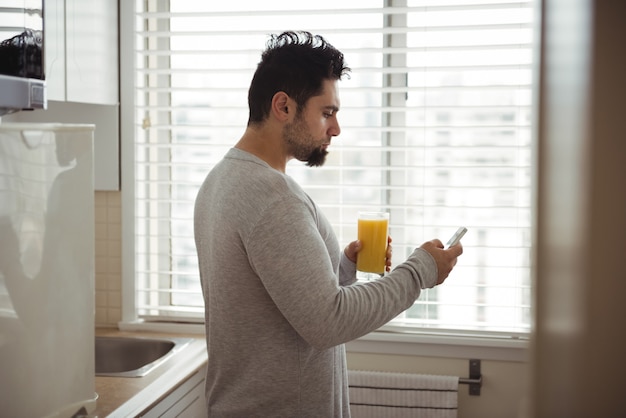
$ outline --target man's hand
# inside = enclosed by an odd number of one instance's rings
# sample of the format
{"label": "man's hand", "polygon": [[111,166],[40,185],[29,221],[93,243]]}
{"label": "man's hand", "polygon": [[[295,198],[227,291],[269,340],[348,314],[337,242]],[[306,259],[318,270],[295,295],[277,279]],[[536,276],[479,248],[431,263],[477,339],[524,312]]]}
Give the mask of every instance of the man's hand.
{"label": "man's hand", "polygon": [[448,249],[444,249],[443,243],[437,239],[432,240],[424,243],[420,247],[428,252],[434,259],[437,265],[438,275],[437,285],[438,285],[444,282],[457,262],[457,258],[463,253],[463,248],[461,243],[453,246]]}
{"label": "man's hand", "polygon": [[[358,240],[352,242],[345,247],[344,252],[347,258],[356,264],[357,258],[357,253],[361,250],[362,246],[361,242]],[[388,236],[388,242],[386,254],[386,270],[388,273],[391,269],[392,260],[392,245],[391,247],[392,238]]]}

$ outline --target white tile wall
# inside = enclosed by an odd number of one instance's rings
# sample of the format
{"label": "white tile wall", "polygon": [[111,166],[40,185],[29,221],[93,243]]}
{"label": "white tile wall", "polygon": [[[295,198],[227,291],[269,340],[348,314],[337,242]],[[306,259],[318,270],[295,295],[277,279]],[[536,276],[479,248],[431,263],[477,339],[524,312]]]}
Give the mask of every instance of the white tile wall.
{"label": "white tile wall", "polygon": [[122,249],[121,242],[121,191],[97,191],[95,195],[95,275],[96,299],[95,303],[96,313],[95,325],[103,327],[116,326],[121,319],[121,253]]}

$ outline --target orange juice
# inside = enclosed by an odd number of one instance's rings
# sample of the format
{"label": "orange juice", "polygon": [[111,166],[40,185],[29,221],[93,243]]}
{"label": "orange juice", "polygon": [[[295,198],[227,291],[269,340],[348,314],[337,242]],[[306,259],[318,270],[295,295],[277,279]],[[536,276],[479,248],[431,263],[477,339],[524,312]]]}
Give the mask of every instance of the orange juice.
{"label": "orange juice", "polygon": [[362,248],[357,255],[357,270],[363,272],[376,273],[381,275],[385,273],[385,264],[388,236],[388,213],[384,212],[371,212],[367,213],[359,213],[358,224],[358,238],[362,244]]}

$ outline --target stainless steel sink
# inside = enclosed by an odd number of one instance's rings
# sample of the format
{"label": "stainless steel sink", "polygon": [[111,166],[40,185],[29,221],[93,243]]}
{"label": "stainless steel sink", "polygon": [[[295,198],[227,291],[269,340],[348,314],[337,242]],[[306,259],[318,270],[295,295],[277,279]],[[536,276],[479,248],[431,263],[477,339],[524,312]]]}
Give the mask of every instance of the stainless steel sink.
{"label": "stainless steel sink", "polygon": [[159,338],[95,336],[95,372],[97,376],[134,377],[141,377],[146,375],[168,359],[191,342],[192,338]]}

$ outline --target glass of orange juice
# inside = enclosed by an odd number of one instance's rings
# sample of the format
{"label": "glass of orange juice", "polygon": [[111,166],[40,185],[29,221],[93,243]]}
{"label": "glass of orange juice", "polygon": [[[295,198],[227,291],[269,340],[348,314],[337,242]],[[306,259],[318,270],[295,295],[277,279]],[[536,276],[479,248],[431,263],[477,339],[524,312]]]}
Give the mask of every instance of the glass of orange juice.
{"label": "glass of orange juice", "polygon": [[384,275],[386,266],[386,254],[388,242],[388,233],[389,213],[385,212],[359,212],[358,217],[358,238],[363,246],[357,255],[357,274],[359,278],[370,279]]}

